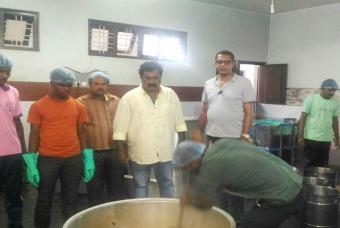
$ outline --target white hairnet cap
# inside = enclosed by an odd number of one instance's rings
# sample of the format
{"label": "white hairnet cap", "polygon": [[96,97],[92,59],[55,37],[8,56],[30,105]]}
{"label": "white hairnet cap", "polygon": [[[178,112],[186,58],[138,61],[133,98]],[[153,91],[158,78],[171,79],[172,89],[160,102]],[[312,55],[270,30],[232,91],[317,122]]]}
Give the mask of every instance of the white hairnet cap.
{"label": "white hairnet cap", "polygon": [[187,140],[189,141],[184,141],[179,144],[175,150],[174,154],[173,155],[173,164],[178,167],[183,167],[187,165],[193,161],[194,160],[201,158],[204,152],[206,146],[203,144]]}
{"label": "white hairnet cap", "polygon": [[60,83],[68,84],[73,85],[75,81],[75,77],[73,72],[72,71],[65,68],[55,68],[50,74],[50,80],[51,82]]}
{"label": "white hairnet cap", "polygon": [[6,71],[11,71],[12,66],[12,62],[5,56],[1,54],[0,55],[0,68]]}
{"label": "white hairnet cap", "polygon": [[93,72],[89,75],[88,80],[89,84],[91,83],[93,79],[97,77],[101,77],[105,79],[110,83],[111,81],[111,77],[104,73],[105,72],[100,71],[97,71]]}
{"label": "white hairnet cap", "polygon": [[337,90],[338,88],[338,86],[335,80],[331,79],[327,79],[323,81],[321,85],[321,88],[329,89],[333,89]]}

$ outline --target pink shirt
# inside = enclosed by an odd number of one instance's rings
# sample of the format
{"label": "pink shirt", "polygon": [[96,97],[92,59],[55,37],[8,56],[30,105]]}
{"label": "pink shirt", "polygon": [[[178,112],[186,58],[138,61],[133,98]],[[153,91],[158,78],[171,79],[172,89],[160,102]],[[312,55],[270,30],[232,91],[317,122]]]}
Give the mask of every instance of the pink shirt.
{"label": "pink shirt", "polygon": [[19,102],[19,94],[16,88],[9,85],[5,85],[5,89],[0,87],[0,156],[10,155],[17,154],[22,152],[20,143],[19,139],[17,135],[16,128],[14,123],[13,118],[22,114],[22,111]]}

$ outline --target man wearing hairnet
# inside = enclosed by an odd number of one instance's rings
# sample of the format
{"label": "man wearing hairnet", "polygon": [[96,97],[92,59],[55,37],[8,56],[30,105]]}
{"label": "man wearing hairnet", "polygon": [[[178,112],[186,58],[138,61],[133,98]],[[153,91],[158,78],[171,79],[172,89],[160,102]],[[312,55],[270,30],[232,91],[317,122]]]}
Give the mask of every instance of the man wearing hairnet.
{"label": "man wearing hairnet", "polygon": [[179,167],[189,172],[194,176],[193,181],[188,191],[184,193],[181,199],[182,204],[191,203],[201,207],[210,206],[214,203],[210,197],[215,193],[215,189],[222,185],[231,194],[253,199],[257,199],[257,203],[248,212],[247,210],[241,223],[241,228],[276,228],[288,218],[292,215],[301,212],[304,203],[304,199],[302,189],[302,177],[293,171],[292,167],[281,159],[254,146],[236,139],[221,139],[212,145],[208,151],[204,152],[204,144],[192,141],[185,141],[179,144],[174,153],[173,160],[175,166]]}
{"label": "man wearing hairnet", "polygon": [[328,166],[329,152],[332,140],[333,140],[337,149],[339,149],[339,129],[338,118],[340,115],[340,106],[338,101],[333,98],[334,95],[338,87],[337,83],[332,79],[322,81],[320,93],[308,96],[303,103],[302,113],[299,126],[299,141],[298,139],[299,146],[304,148],[304,152],[307,159],[307,166],[312,167],[324,167]]}
{"label": "man wearing hairnet", "polygon": [[124,196],[123,186],[124,182],[123,166],[118,160],[118,153],[116,145],[112,139],[113,129],[113,121],[119,100],[119,97],[113,95],[108,92],[110,81],[110,77],[106,74],[97,70],[89,75],[88,83],[90,88],[89,93],[77,99],[80,102],[85,105],[89,116],[89,122],[86,126],[86,129],[89,135],[89,140],[90,140],[94,150],[94,158],[96,169],[93,179],[87,183],[87,193],[89,205],[92,206],[106,202],[122,199]]}
{"label": "man wearing hairnet", "polygon": [[29,139],[29,153],[24,154],[24,158],[27,165],[27,177],[30,184],[34,186],[38,187],[38,195],[35,213],[35,227],[40,228],[47,228],[50,224],[51,211],[53,195],[58,178],[60,180],[62,197],[62,211],[64,220],[76,213],[76,206],[78,190],[81,178],[84,174],[83,180],[86,182],[90,181],[94,173],[93,150],[89,149],[83,125],[88,122],[88,118],[85,108],[82,104],[70,97],[71,87],[73,86],[75,78],[73,74],[70,70],[63,68],[55,68],[50,75],[50,91],[48,95],[33,103],[29,110],[28,121],[31,125],[31,129]]}
{"label": "man wearing hairnet", "polygon": [[26,152],[23,129],[22,123],[20,119],[22,112],[19,101],[19,94],[17,89],[7,84],[6,83],[10,75],[12,67],[12,63],[8,58],[1,54],[0,55],[0,129],[0,186],[5,194],[5,205],[8,218],[8,228],[17,228],[22,227],[22,201],[21,197],[22,187],[22,165],[23,165],[21,152]]}

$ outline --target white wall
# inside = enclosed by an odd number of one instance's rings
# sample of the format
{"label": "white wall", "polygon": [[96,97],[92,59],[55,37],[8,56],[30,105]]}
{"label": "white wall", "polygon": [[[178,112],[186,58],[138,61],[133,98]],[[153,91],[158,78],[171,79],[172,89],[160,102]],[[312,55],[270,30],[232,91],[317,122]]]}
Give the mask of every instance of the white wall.
{"label": "white wall", "polygon": [[270,16],[270,26],[268,56],[268,62],[275,63],[288,63],[288,88],[319,88],[322,81],[327,78],[334,78],[340,85],[340,66],[339,62],[340,56],[340,3],[330,5],[274,15]]}
{"label": "white wall", "polygon": [[186,120],[197,120],[199,116],[202,107],[202,103],[200,102],[181,102],[182,106],[182,108],[183,114]]}
{"label": "white wall", "polygon": [[260,116],[262,118],[270,118],[277,119],[292,118],[299,119],[301,115],[302,107],[300,106],[294,106],[280,105],[268,104],[264,104],[260,103],[262,104],[257,104],[256,109],[256,115]]}
{"label": "white wall", "polygon": [[28,113],[29,109],[33,102],[31,101],[24,101],[19,103],[21,103],[21,105],[23,116],[21,118],[22,124],[23,122],[24,134],[27,147],[28,145],[28,141],[30,130],[30,126],[28,122],[27,121]]}
{"label": "white wall", "polygon": [[0,7],[40,12],[40,52],[4,50],[0,48],[0,51],[13,60],[14,64],[11,80],[16,81],[48,81],[49,72],[55,67],[67,66],[80,71],[87,71],[97,68],[108,71],[113,77],[113,84],[139,84],[137,70],[142,61],[133,59],[89,56],[87,52],[88,32],[88,19],[94,19],[170,29],[188,32],[188,58],[186,63],[162,62],[165,69],[163,83],[167,85],[180,86],[202,86],[204,81],[214,74],[214,54],[221,49],[229,49],[235,53],[237,58],[245,60],[266,61],[267,53],[269,22],[269,16],[218,6],[195,2],[191,0],[135,0],[131,1],[125,0],[60,0],[56,1],[50,0],[1,0]]}

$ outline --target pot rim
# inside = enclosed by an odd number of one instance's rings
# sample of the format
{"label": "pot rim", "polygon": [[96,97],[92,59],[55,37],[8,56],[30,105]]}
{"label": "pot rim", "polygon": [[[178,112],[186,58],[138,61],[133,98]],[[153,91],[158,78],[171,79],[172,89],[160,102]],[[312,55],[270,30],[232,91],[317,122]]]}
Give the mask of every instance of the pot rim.
{"label": "pot rim", "polygon": [[[115,201],[110,202],[94,206],[86,209],[77,213],[72,216],[63,224],[63,228],[69,227],[71,223],[72,223],[79,217],[81,217],[93,210],[95,208],[102,208],[114,205],[124,204],[129,203],[127,204],[132,203],[134,204],[140,202],[168,202],[179,203],[179,199],[169,198],[136,198],[134,199],[130,199]],[[223,210],[217,207],[213,206],[211,209],[216,212],[220,214],[224,217],[229,221],[230,221],[231,228],[235,228],[236,226],[235,219],[234,221],[233,217]]]}
{"label": "pot rim", "polygon": [[317,174],[336,174],[336,170],[332,168],[326,167],[311,167],[307,168],[307,173],[310,172],[316,171]]}

